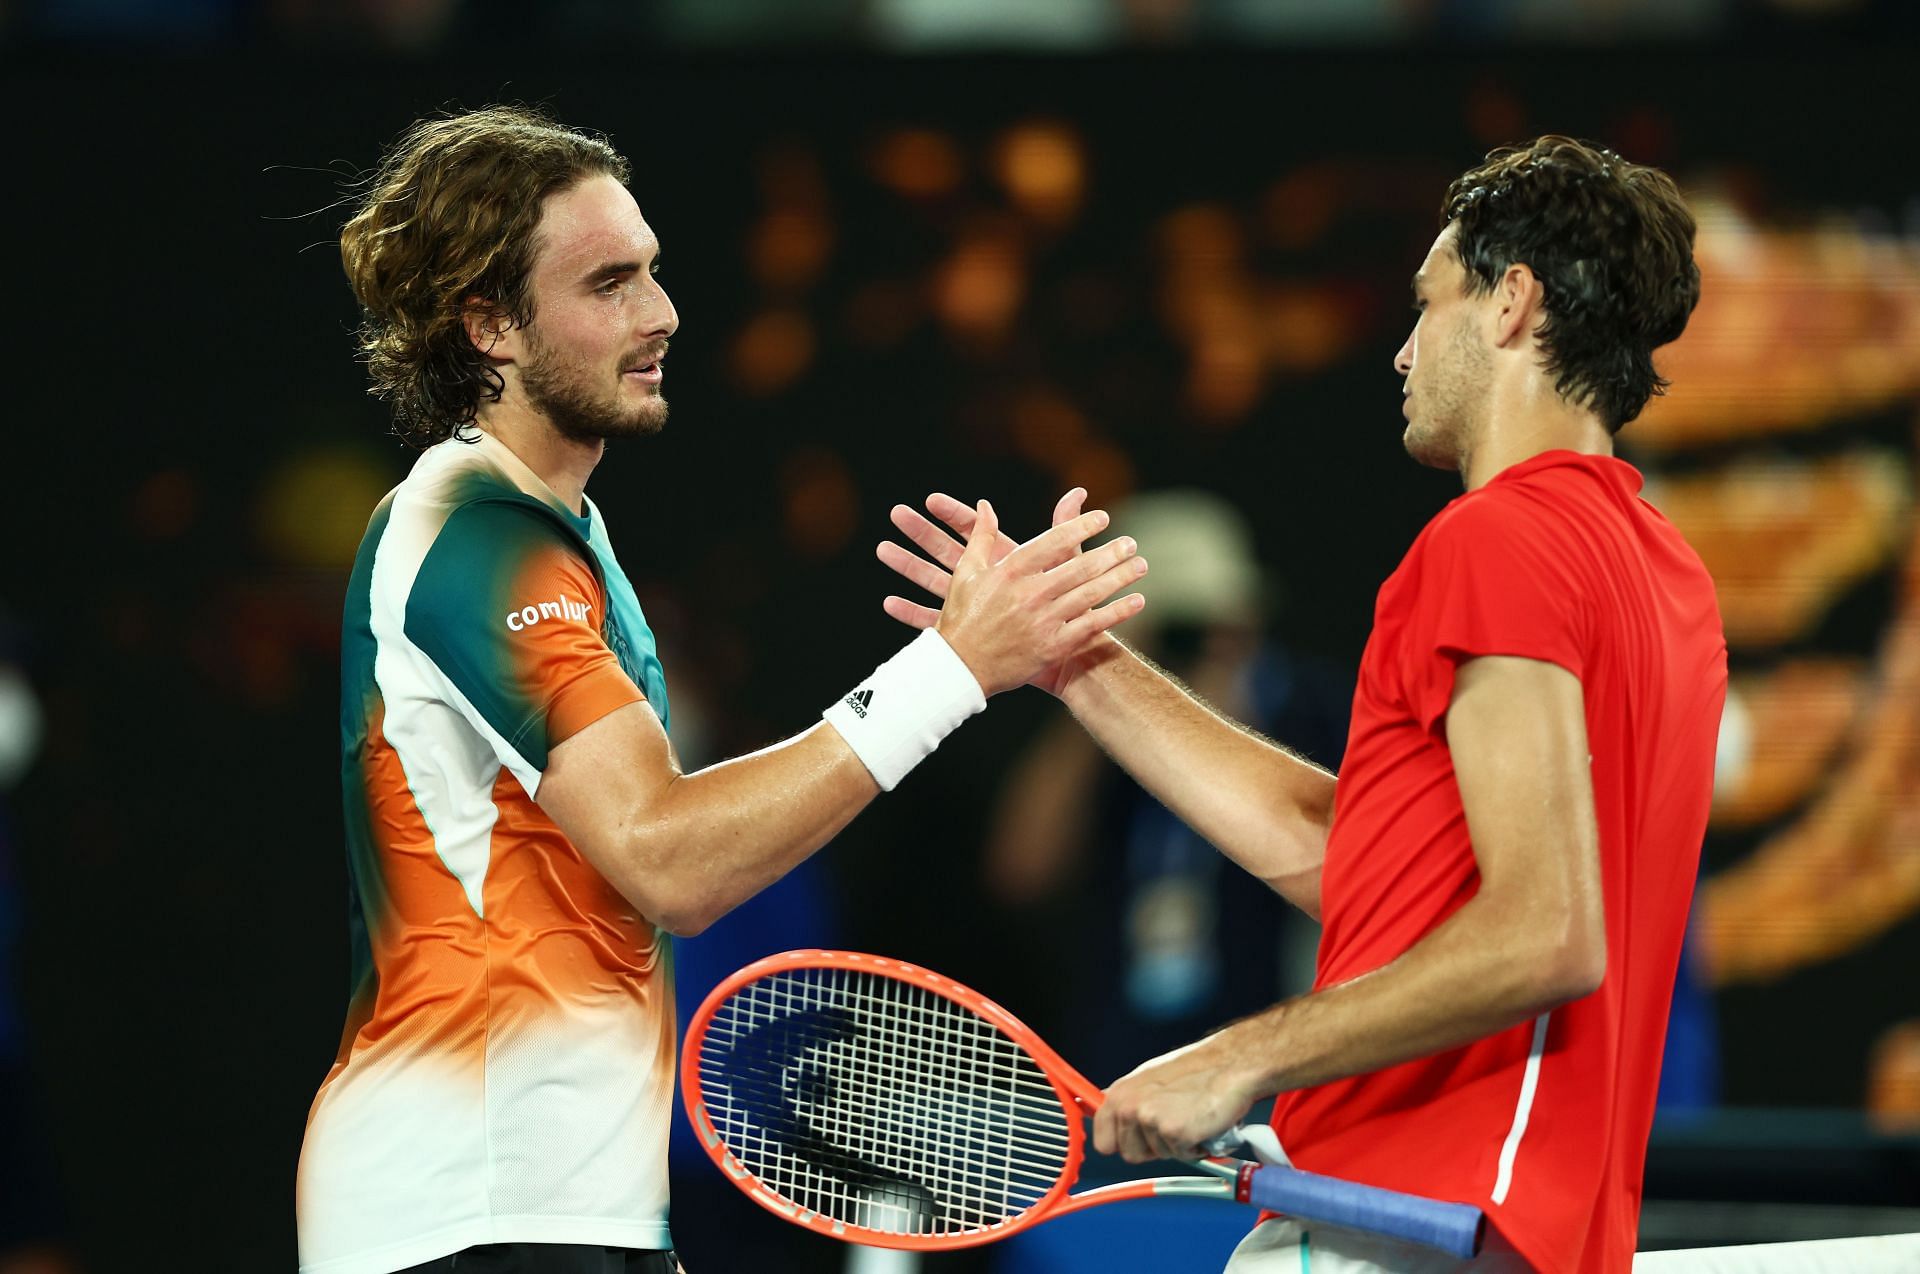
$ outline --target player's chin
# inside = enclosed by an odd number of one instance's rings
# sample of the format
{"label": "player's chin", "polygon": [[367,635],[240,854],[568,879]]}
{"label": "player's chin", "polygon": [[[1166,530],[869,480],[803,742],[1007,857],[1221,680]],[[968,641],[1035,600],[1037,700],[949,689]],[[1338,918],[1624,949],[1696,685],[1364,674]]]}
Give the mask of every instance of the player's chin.
{"label": "player's chin", "polygon": [[1409,421],[1403,433],[1403,446],[1410,457],[1425,466],[1444,469],[1454,467],[1455,460],[1442,443],[1431,431],[1422,428],[1418,421]]}
{"label": "player's chin", "polygon": [[645,402],[630,405],[620,418],[620,432],[628,436],[645,436],[660,433],[664,428],[670,413],[666,399],[656,389]]}

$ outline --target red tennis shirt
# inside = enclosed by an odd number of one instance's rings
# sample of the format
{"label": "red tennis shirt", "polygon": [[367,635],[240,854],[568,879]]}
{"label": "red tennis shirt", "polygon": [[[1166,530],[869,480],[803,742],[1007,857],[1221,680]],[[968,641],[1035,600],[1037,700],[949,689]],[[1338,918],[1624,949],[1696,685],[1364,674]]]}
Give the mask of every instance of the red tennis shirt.
{"label": "red tennis shirt", "polygon": [[1343,983],[1398,958],[1475,894],[1479,878],[1444,729],[1457,668],[1477,656],[1520,656],[1559,664],[1582,680],[1601,859],[1609,959],[1600,989],[1532,1021],[1447,1052],[1280,1097],[1273,1123],[1299,1167],[1478,1206],[1531,1264],[1553,1274],[1628,1271],[1635,1247],[1645,1150],[1653,1114],[1666,1019],[1709,807],[1716,740],[1726,688],[1726,649],[1711,577],[1674,527],[1640,496],[1641,474],[1616,458],[1552,450],[1514,466],[1448,505],[1424,530],[1378,595],[1374,627],[1362,661],[1322,878],[1323,922],[1316,987]]}

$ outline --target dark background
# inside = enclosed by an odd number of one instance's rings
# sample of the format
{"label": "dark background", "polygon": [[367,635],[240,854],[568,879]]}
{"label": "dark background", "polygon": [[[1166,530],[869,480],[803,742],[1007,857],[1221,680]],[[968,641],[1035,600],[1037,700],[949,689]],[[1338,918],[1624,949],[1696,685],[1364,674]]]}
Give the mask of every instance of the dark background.
{"label": "dark background", "polygon": [[[337,623],[346,565],[371,503],[409,463],[352,357],[353,308],[333,245],[343,184],[416,116],[446,106],[522,100],[607,134],[634,162],[633,190],[664,245],[663,281],[680,311],[665,435],[612,450],[591,485],[656,628],[691,760],[712,760],[791,734],[901,641],[878,602],[894,585],[871,557],[890,504],[936,489],[990,497],[1015,527],[1038,528],[1055,493],[1084,472],[1128,488],[1204,486],[1242,509],[1283,585],[1272,628],[1292,648],[1350,669],[1366,636],[1373,591],[1458,480],[1416,468],[1401,452],[1391,357],[1406,333],[1405,281],[1426,249],[1444,182],[1495,143],[1555,130],[1607,141],[1690,182],[1729,181],[1756,215],[1789,226],[1838,215],[1920,249],[1920,142],[1912,131],[1913,25],[1890,6],[1805,24],[1757,9],[1679,43],[1494,43],[1440,28],[1378,46],[1111,48],[1094,54],[894,56],[857,46],[719,50],[652,38],[643,23],[580,30],[477,6],[430,48],[372,49],[351,22],[313,37],[254,18],[153,42],[17,11],[0,63],[9,228],[4,605],[10,658],[27,671],[47,715],[43,754],[9,801],[20,921],[15,966],[29,1067],[78,1252],[90,1270],[138,1269],[156,1236],[193,1254],[171,1269],[288,1269],[292,1259],[292,1177],[307,1105],[333,1054],[346,997],[345,877],[337,779]],[[1001,701],[821,857],[837,940],[924,962],[980,987],[1044,1027],[1073,989],[1037,975],[1063,957],[1047,912],[1009,912],[978,884],[983,819],[1008,757],[1058,708],[1025,691]],[[1321,230],[1277,244],[1253,236],[1248,275],[1337,286],[1345,337],[1314,365],[1270,369],[1249,407],[1222,423],[1182,398],[1187,353],[1158,304],[1165,217],[1190,204],[1226,207],[1257,227],[1280,179],[1304,172],[1340,201]],[[1726,1103],[1857,1110],[1872,1041],[1915,1009],[1920,929],[1911,919],[1832,960],[1719,995]],[[858,335],[862,284],[896,280],[910,297],[972,228],[1012,216],[990,174],[993,139],[1030,120],[1063,125],[1083,147],[1086,193],[1068,225],[1021,239],[1027,299],[999,338],[969,344],[914,306],[884,340]],[[814,280],[780,290],[749,267],[753,227],[795,189],[816,190],[833,245]],[[947,136],[965,171],[946,196],[908,200],[873,179],[873,148],[902,126]],[[769,390],[741,371],[740,333],[768,307],[804,314],[815,333],[804,369]],[[1013,427],[1026,396],[1047,392],[1074,402],[1101,444],[1061,459]],[[1832,642],[1868,652],[1892,605],[1891,572],[1862,585]],[[1858,429],[1903,439],[1912,399],[1860,419]],[[1714,865],[1738,860],[1753,836],[1710,842]],[[699,1217],[676,1227],[694,1259]]]}

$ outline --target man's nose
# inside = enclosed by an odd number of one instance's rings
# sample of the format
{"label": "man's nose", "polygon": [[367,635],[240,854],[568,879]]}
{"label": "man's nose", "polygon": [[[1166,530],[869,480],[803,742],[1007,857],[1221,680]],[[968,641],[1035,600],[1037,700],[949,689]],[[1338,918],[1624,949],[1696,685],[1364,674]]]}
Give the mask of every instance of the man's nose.
{"label": "man's nose", "polygon": [[651,339],[663,339],[674,335],[679,325],[678,311],[665,291],[656,281],[657,304],[649,308],[649,318],[651,325],[645,336]]}

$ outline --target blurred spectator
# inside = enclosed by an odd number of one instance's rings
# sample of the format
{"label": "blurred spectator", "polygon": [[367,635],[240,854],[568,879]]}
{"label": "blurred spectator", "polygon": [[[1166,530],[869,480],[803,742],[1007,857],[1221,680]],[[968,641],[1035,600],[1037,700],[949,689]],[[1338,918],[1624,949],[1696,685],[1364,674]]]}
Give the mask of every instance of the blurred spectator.
{"label": "blurred spectator", "polygon": [[[1008,907],[1034,906],[1069,890],[1082,896],[1079,967],[1066,970],[1078,991],[1056,1044],[1097,1082],[1108,1082],[1148,1056],[1311,986],[1318,927],[1271,891],[1249,887],[1237,869],[1112,764],[1064,713],[1051,722],[1010,772],[993,815],[986,862],[989,891]],[[1250,724],[1322,764],[1337,768],[1344,745],[1351,681],[1292,653],[1262,635],[1269,590],[1244,520],[1215,496],[1196,490],[1140,494],[1116,510],[1114,531],[1135,537],[1155,568],[1139,587],[1149,602],[1128,637],[1222,712]]]}
{"label": "blurred spectator", "polygon": [[851,42],[858,37],[861,0],[707,0],[669,0],[658,7],[662,34],[692,47],[759,46],[790,43],[819,44]]}
{"label": "blurred spectator", "polygon": [[972,0],[962,5],[946,0],[872,0],[871,26],[881,46],[902,51],[979,48],[1044,48],[1067,51],[1100,47],[1117,41],[1123,32],[1123,15],[1118,5],[1108,0],[1053,0],[1041,5],[1028,0]]}

